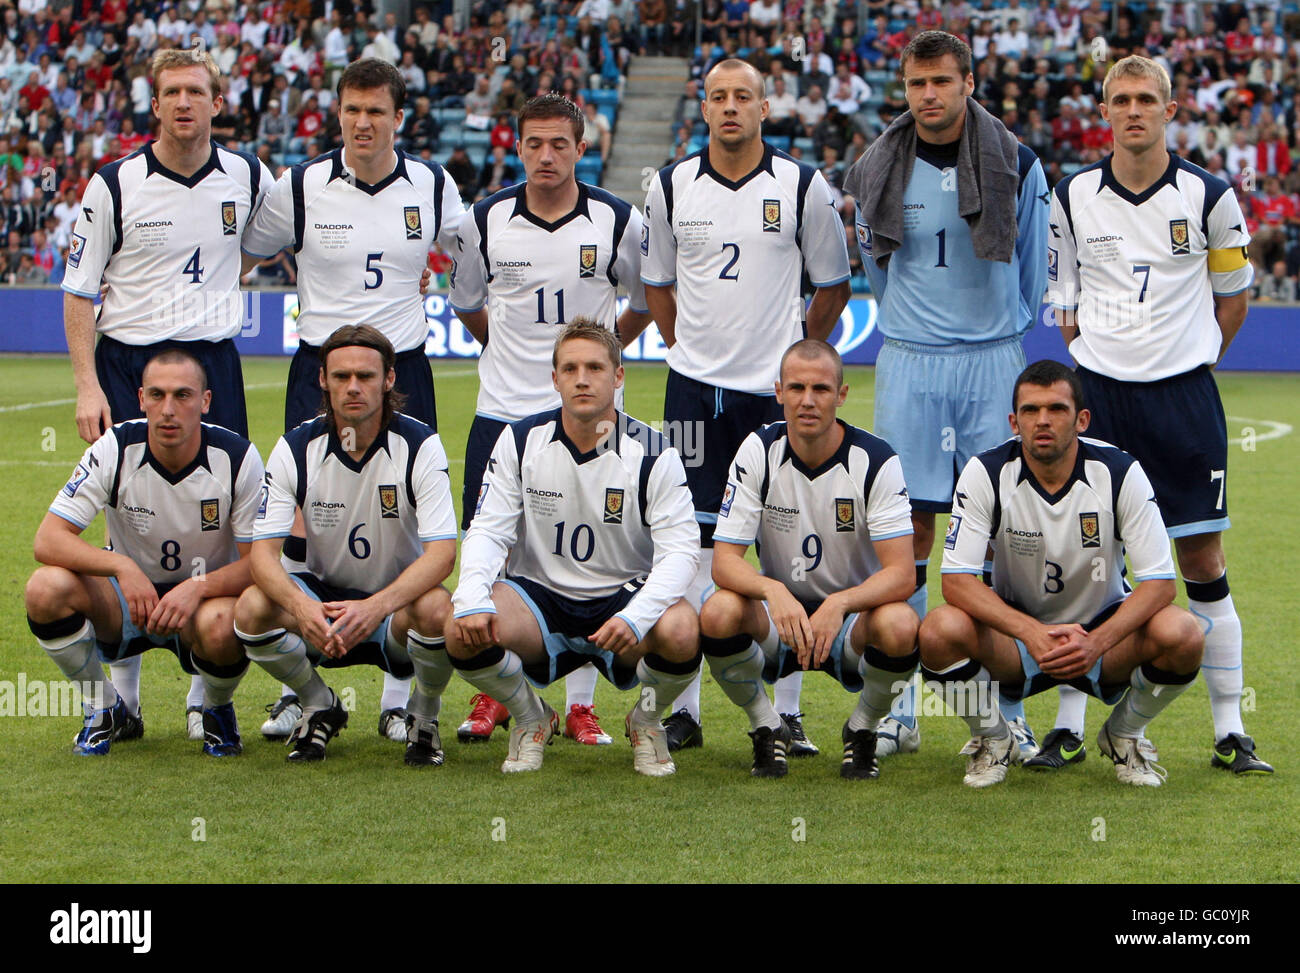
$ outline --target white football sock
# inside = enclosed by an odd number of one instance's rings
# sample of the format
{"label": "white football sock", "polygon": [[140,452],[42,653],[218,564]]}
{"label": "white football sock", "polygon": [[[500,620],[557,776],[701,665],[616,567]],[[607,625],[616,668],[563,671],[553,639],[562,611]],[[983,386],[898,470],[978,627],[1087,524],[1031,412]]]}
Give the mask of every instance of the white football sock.
{"label": "white football sock", "polygon": [[245,633],[236,628],[235,633],[250,660],[257,663],[274,678],[287,685],[293,695],[297,695],[305,715],[328,708],[333,702],[333,693],[315,671],[308,656],[305,641],[299,636],[282,629],[257,634]]}
{"label": "white football sock", "polygon": [[774,687],[774,707],[779,714],[793,715],[800,712],[800,698],[804,672],[799,670],[777,680]]}
{"label": "white football sock", "polygon": [[110,663],[110,678],[118,694],[122,699],[129,713],[134,714],[140,711],[139,691],[142,656],[137,655],[127,659]]}
{"label": "white football sock", "polygon": [[1240,701],[1244,685],[1243,670],[1242,627],[1229,591],[1226,574],[1216,581],[1205,583],[1185,582],[1189,598],[1189,608],[1203,624],[1205,641],[1202,665],[1202,671],[1210,699],[1216,742],[1233,733],[1245,733],[1240,711]]}
{"label": "white football sock", "polygon": [[544,709],[542,701],[525,680],[522,662],[516,654],[509,650],[501,649],[502,655],[498,661],[479,668],[469,669],[457,667],[462,677],[478,690],[493,698],[506,707],[516,724],[535,724],[542,720]]}
{"label": "white football sock", "polygon": [[780,718],[767,695],[762,678],[764,662],[763,654],[755,643],[751,641],[742,652],[724,656],[706,655],[709,669],[718,685],[730,700],[745,711],[753,730],[765,726],[776,730],[780,725]]}
{"label": "white football sock", "polygon": [[451,678],[453,670],[445,649],[445,640],[441,638],[426,638],[408,630],[407,652],[414,669],[414,677],[411,682],[412,690],[406,705],[410,714],[426,720],[438,720],[442,695]]}
{"label": "white football sock", "polygon": [[[1185,691],[1195,677],[1195,673],[1184,676],[1163,671],[1149,663],[1144,663],[1133,670],[1130,679],[1130,688],[1115,707],[1105,725],[1115,737],[1134,738],[1141,736],[1147,724],[1175,699]],[[1179,683],[1171,680],[1184,680]]]}
{"label": "white football sock", "polygon": [[1058,710],[1054,727],[1067,729],[1071,733],[1080,738],[1084,737],[1087,695],[1071,686],[1061,685],[1058,689]]}
{"label": "white football sock", "polygon": [[670,702],[676,698],[688,682],[698,676],[698,657],[695,667],[684,673],[668,672],[654,666],[649,657],[643,657],[638,661],[636,669],[638,679],[641,685],[641,698],[631,711],[630,722],[634,724],[649,725],[658,724],[669,708]]}
{"label": "white football sock", "polygon": [[406,707],[411,691],[411,679],[397,677],[385,671],[383,689],[380,702],[380,711]]}
{"label": "white football sock", "polygon": [[106,677],[102,663],[96,650],[95,633],[90,621],[83,619],[81,626],[69,635],[47,639],[38,637],[38,643],[69,681],[76,683],[81,694],[84,713],[89,716],[93,711],[114,706],[119,696],[114,686]]}
{"label": "white football sock", "polygon": [[598,670],[589,663],[568,674],[565,680],[566,696],[565,713],[574,706],[592,706],[594,702],[594,695],[599,675]]}
{"label": "white football sock", "polygon": [[191,677],[191,682],[186,701],[186,706],[187,710],[195,708],[203,708],[205,700],[204,688],[205,688],[204,680],[201,674],[196,674]]}

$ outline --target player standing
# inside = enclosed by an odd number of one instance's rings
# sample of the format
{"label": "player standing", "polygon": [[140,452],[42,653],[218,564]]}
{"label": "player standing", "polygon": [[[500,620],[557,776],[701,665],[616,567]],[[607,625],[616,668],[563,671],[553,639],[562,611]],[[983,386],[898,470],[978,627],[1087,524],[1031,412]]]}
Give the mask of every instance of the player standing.
{"label": "player standing", "polygon": [[[394,348],[375,327],[341,326],[321,346],[318,376],[328,398],[327,413],[282,435],[269,460],[262,506],[258,513],[251,555],[253,582],[235,605],[236,633],[247,655],[301,699],[302,714],[290,736],[292,762],[324,760],[326,743],[348,723],[348,713],[314,668],[370,664],[406,680],[416,674],[404,727],[408,731],[404,761],[411,766],[439,766],[443,760],[438,721],[441,694],[452,673],[442,643],[442,627],[451,599],[440,585],[455,564],[456,528],[445,455],[438,435],[426,425],[398,412]],[[290,575],[280,561],[280,548],[301,511],[306,532],[307,570]]]}
{"label": "player standing", "polygon": [[[919,637],[924,678],[969,725],[973,737],[964,784],[979,788],[999,783],[1021,756],[1010,727],[991,699],[993,679],[1002,697],[1021,698],[1064,683],[1116,706],[1096,738],[1100,751],[1113,761],[1121,782],[1159,787],[1165,775],[1139,744],[1146,726],[1194,681],[1204,645],[1199,626],[1190,614],[1172,604],[1175,591],[1173,566],[1163,524],[1144,470],[1132,456],[1097,440],[1080,438],[1090,421],[1079,378],[1060,362],[1041,361],[1027,367],[1015,381],[1010,426],[1017,437],[971,459],[959,478],[942,561],[944,604],[926,616]],[[981,581],[988,546],[994,550],[992,589]],[[1137,587],[1130,589],[1124,573],[1127,553]]]}
{"label": "player standing", "polygon": [[[285,432],[320,413],[320,347],[340,326],[366,324],[377,328],[395,346],[397,387],[406,398],[405,414],[438,429],[431,367],[424,353],[429,331],[419,285],[434,241],[450,253],[464,211],[455,184],[442,166],[394,149],[394,136],[403,121],[406,85],[396,67],[384,61],[367,57],[348,66],[338,81],[339,116],[344,146],[287,170],[272,189],[247,234],[243,247],[250,257],[262,259],[291,246],[298,265],[299,347],[290,365],[285,404]],[[378,732],[395,740],[403,740],[408,683],[386,673]],[[261,731],[268,737],[285,737],[302,708],[286,691]],[[306,561],[296,529],[284,552],[292,563]]]}
{"label": "player standing", "polygon": [[[1250,236],[1230,185],[1166,150],[1165,129],[1177,110],[1167,72],[1153,61],[1136,55],[1120,60],[1105,77],[1102,111],[1115,133],[1113,154],[1061,181],[1051,199],[1050,297],[1094,415],[1093,434],[1134,454],[1150,476],[1187,591],[1190,609],[1205,625],[1205,680],[1210,696],[1215,739],[1211,765],[1238,773],[1272,773],[1273,768],[1258,757],[1241,721],[1242,629],[1228,587],[1221,532],[1229,527],[1226,490],[1227,442],[1226,420],[1212,371],[1245,320],[1253,271],[1246,254]],[[1056,724],[1068,746],[1083,733],[1082,707],[1073,720],[1060,715]]]}
{"label": "player standing", "polygon": [[[143,416],[138,399],[145,363],[160,349],[180,346],[199,360],[216,394],[212,398],[209,420],[247,438],[248,427],[240,361],[233,339],[245,325],[244,303],[239,291],[241,236],[273,181],[269,168],[249,154],[229,151],[211,141],[211,123],[222,107],[219,69],[207,52],[179,49],[159,51],[152,60],[153,110],[160,123],[158,138],[125,158],[105,165],[89,181],[72,236],[63,287],[65,328],[77,392],[76,421],[80,438],[91,444],[114,423]],[[113,680],[136,726],[126,732],[128,737],[144,733],[139,711],[139,658],[113,666]],[[191,739],[202,739],[202,682],[193,678],[186,710]],[[103,283],[109,288],[97,315],[93,305]]]}
{"label": "player standing", "polygon": [[[643,331],[650,320],[640,279],[642,219],[636,208],[603,190],[577,181],[573,171],[586,149],[583,112],[561,95],[545,94],[528,101],[518,114],[518,150],[527,179],[475,204],[461,223],[450,300],[455,313],[484,348],[479,361],[480,389],[466,450],[461,529],[469,528],[486,465],[503,428],[509,423],[557,407],[560,402],[550,376],[556,330],[580,315],[616,332],[625,347]],[[600,728],[593,707],[597,671],[588,664],[567,677],[565,735],[588,745],[613,742]],[[472,712],[457,731],[461,742],[485,740],[509,718],[505,706],[479,693]],[[616,315],[617,286],[623,283],[631,301],[622,315]]]}
{"label": "player standing", "polygon": [[[56,497],[36,534],[35,556],[44,564],[33,573],[24,596],[32,634],[66,677],[82,686],[85,722],[74,749],[80,755],[106,755],[113,741],[132,738],[133,715],[113,680],[106,678],[100,661],[133,658],[152,647],[167,647],[205,687],[201,718],[205,753],[215,756],[238,755],[242,748],[231,697],[248,666],[235,640],[232,622],[235,599],[250,582],[248,551],[263,481],[262,459],[246,439],[222,427],[201,423],[212,398],[202,364],[185,349],[166,349],[148,359],[137,400],[146,418],[116,423],[87,450],[71,478]],[[102,510],[114,541],[111,550],[94,547],[79,536]]]}
{"label": "player standing", "polygon": [[[718,588],[701,609],[701,646],[720,688],[750,716],[754,777],[784,777],[789,734],[760,683],[796,669],[822,669],[859,697],[857,705],[844,726],[841,777],[867,780],[878,776],[875,729],[917,667],[917,618],[906,602],[913,588],[910,508],[899,460],[886,442],[835,417],[848,392],[839,355],[827,343],[809,338],[791,346],[782,357],[776,395],[786,418],[749,435],[734,460],[715,531],[713,576]],[[751,543],[758,547],[762,573],[744,559]]]}
{"label": "player standing", "polygon": [[618,338],[591,319],[577,318],[563,330],[554,345],[554,382],[562,407],[508,425],[496,444],[464,545],[460,580],[453,598],[455,621],[448,626],[447,650],[460,674],[482,692],[503,702],[514,719],[503,773],[540,770],[544,749],[558,728],[558,716],[528,685],[544,686],[590,660],[617,688],[645,687],[625,722],[637,773],[659,777],[675,772],[660,719],[674,698],[697,673],[700,660],[697,615],[682,596],[695,575],[699,538],[680,458],[663,436],[616,410],[615,394],[623,379]]}
{"label": "player standing", "polygon": [[[816,170],[769,147],[760,136],[768,108],[761,75],[747,62],[727,58],[707,73],[702,113],[711,133],[708,146],[657,173],[647,193],[643,247],[647,305],[669,350],[664,423],[684,457],[704,550],[691,599],[698,606],[709,583],[714,529],[728,476],[727,466],[748,434],[782,416],[772,392],[781,351],[803,336],[827,340],[849,297],[849,268],[843,228],[825,179]],[[701,745],[698,681],[667,722],[671,748]],[[795,754],[817,752],[803,733],[798,708],[800,673],[777,685],[776,708],[790,718]],[[800,279],[806,273],[816,291],[805,313]]]}
{"label": "player standing", "polygon": [[[934,538],[936,513],[950,511],[954,483],[961,463],[1005,439],[1006,391],[1025,364],[1021,338],[1036,321],[1046,284],[1047,186],[1039,159],[972,98],[971,50],[961,39],[942,31],[923,31],[900,54],[908,109],[868,150],[847,175],[845,189],[857,199],[857,232],[863,265],[878,303],[878,326],[885,339],[876,364],[875,432],[897,449],[911,496],[916,587],[909,604],[924,619],[928,596],[926,576]],[[914,688],[880,727],[879,755],[916,751],[920,742]],[[1037,749],[1018,703],[1003,707],[1026,754]]]}

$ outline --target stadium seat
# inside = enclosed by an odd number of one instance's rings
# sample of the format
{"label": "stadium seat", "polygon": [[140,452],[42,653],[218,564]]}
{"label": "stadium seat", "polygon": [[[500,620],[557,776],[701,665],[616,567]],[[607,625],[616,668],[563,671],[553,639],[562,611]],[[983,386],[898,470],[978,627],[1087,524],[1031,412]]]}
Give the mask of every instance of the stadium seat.
{"label": "stadium seat", "polygon": [[793,145],[799,149],[806,157],[815,151],[815,146],[814,142],[811,138],[803,137],[798,137],[793,140]]}
{"label": "stadium seat", "polygon": [[781,151],[786,152],[790,149],[791,139],[789,136],[774,135],[768,135],[763,138],[768,144]]}

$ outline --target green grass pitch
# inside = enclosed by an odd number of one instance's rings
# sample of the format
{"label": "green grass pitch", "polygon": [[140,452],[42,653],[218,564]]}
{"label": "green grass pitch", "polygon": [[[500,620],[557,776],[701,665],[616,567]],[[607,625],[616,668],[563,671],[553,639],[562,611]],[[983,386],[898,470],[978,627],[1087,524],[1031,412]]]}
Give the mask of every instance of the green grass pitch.
{"label": "green grass pitch", "polygon": [[[1247,728],[1279,771],[1274,778],[1236,779],[1208,767],[1212,733],[1206,691],[1200,681],[1151,728],[1170,778],[1159,790],[1121,786],[1092,740],[1106,710],[1089,702],[1087,761],[1054,776],[1014,770],[1004,785],[978,792],[962,787],[964,725],[953,716],[922,715],[922,752],[885,760],[877,782],[846,782],[838,778],[839,730],[853,700],[824,675],[809,676],[802,695],[808,732],[824,753],[793,764],[785,781],[751,780],[745,719],[705,675],[705,748],[680,755],[676,776],[655,781],[634,775],[620,723],[632,700],[601,682],[596,704],[615,745],[596,749],[557,740],[540,773],[503,777],[504,734],[480,746],[459,746],[453,736],[473,689],[456,677],[442,710],[447,765],[419,773],[403,767],[400,747],[376,735],[380,674],[365,668],[332,671],[328,681],[356,694],[351,725],[331,746],[323,766],[289,767],[283,747],[264,742],[256,731],[278,687],[254,665],[235,700],[247,748],[241,760],[211,761],[184,737],[183,703],[188,681],[169,653],[146,654],[141,687],[148,734],[141,741],[115,746],[108,760],[76,759],[69,749],[79,721],[72,717],[0,715],[0,872],[8,882],[762,881],[935,882],[1295,882],[1299,800],[1296,635],[1299,559],[1291,541],[1300,440],[1300,392],[1295,376],[1225,374],[1219,377],[1234,442],[1227,481],[1234,527],[1226,536],[1230,575],[1246,638]],[[0,706],[20,681],[61,679],[27,631],[21,604],[35,527],[84,448],[74,430],[70,368],[62,358],[0,358],[0,480],[7,486],[0,526]],[[472,362],[435,366],[442,431],[459,505],[462,457],[477,386]],[[255,441],[265,457],[279,433],[287,360],[249,359],[244,364]],[[661,415],[664,368],[639,364],[628,369],[628,412],[650,420]],[[870,426],[873,375],[871,369],[854,368],[845,419]],[[1051,726],[1056,697],[1043,694],[1028,703],[1030,722],[1041,737]],[[931,601],[938,600],[938,560],[931,567]],[[545,694],[558,707],[564,696],[558,685]],[[87,536],[101,538],[102,518]]]}

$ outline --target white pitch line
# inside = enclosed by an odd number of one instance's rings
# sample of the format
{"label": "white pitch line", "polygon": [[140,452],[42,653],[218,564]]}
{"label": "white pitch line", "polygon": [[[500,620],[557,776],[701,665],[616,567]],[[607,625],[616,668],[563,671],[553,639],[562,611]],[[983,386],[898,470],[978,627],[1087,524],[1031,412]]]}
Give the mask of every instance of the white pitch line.
{"label": "white pitch line", "polygon": [[[1226,416],[1226,420],[1231,423],[1240,424],[1244,427],[1264,426],[1269,427],[1267,431],[1261,433],[1257,431],[1253,441],[1257,443],[1269,440],[1280,439],[1293,432],[1293,426],[1284,422],[1262,419],[1256,419],[1234,416]],[[1228,440],[1230,445],[1241,445],[1245,440],[1241,437],[1233,437]]]}
{"label": "white pitch line", "polygon": [[[21,403],[12,405],[0,406],[0,413],[8,413],[75,404],[76,397],[34,402]],[[436,377],[463,377],[477,374],[477,369],[458,369],[449,371],[435,372]],[[269,383],[258,383],[245,385],[245,391],[284,387],[284,382],[273,382]]]}

